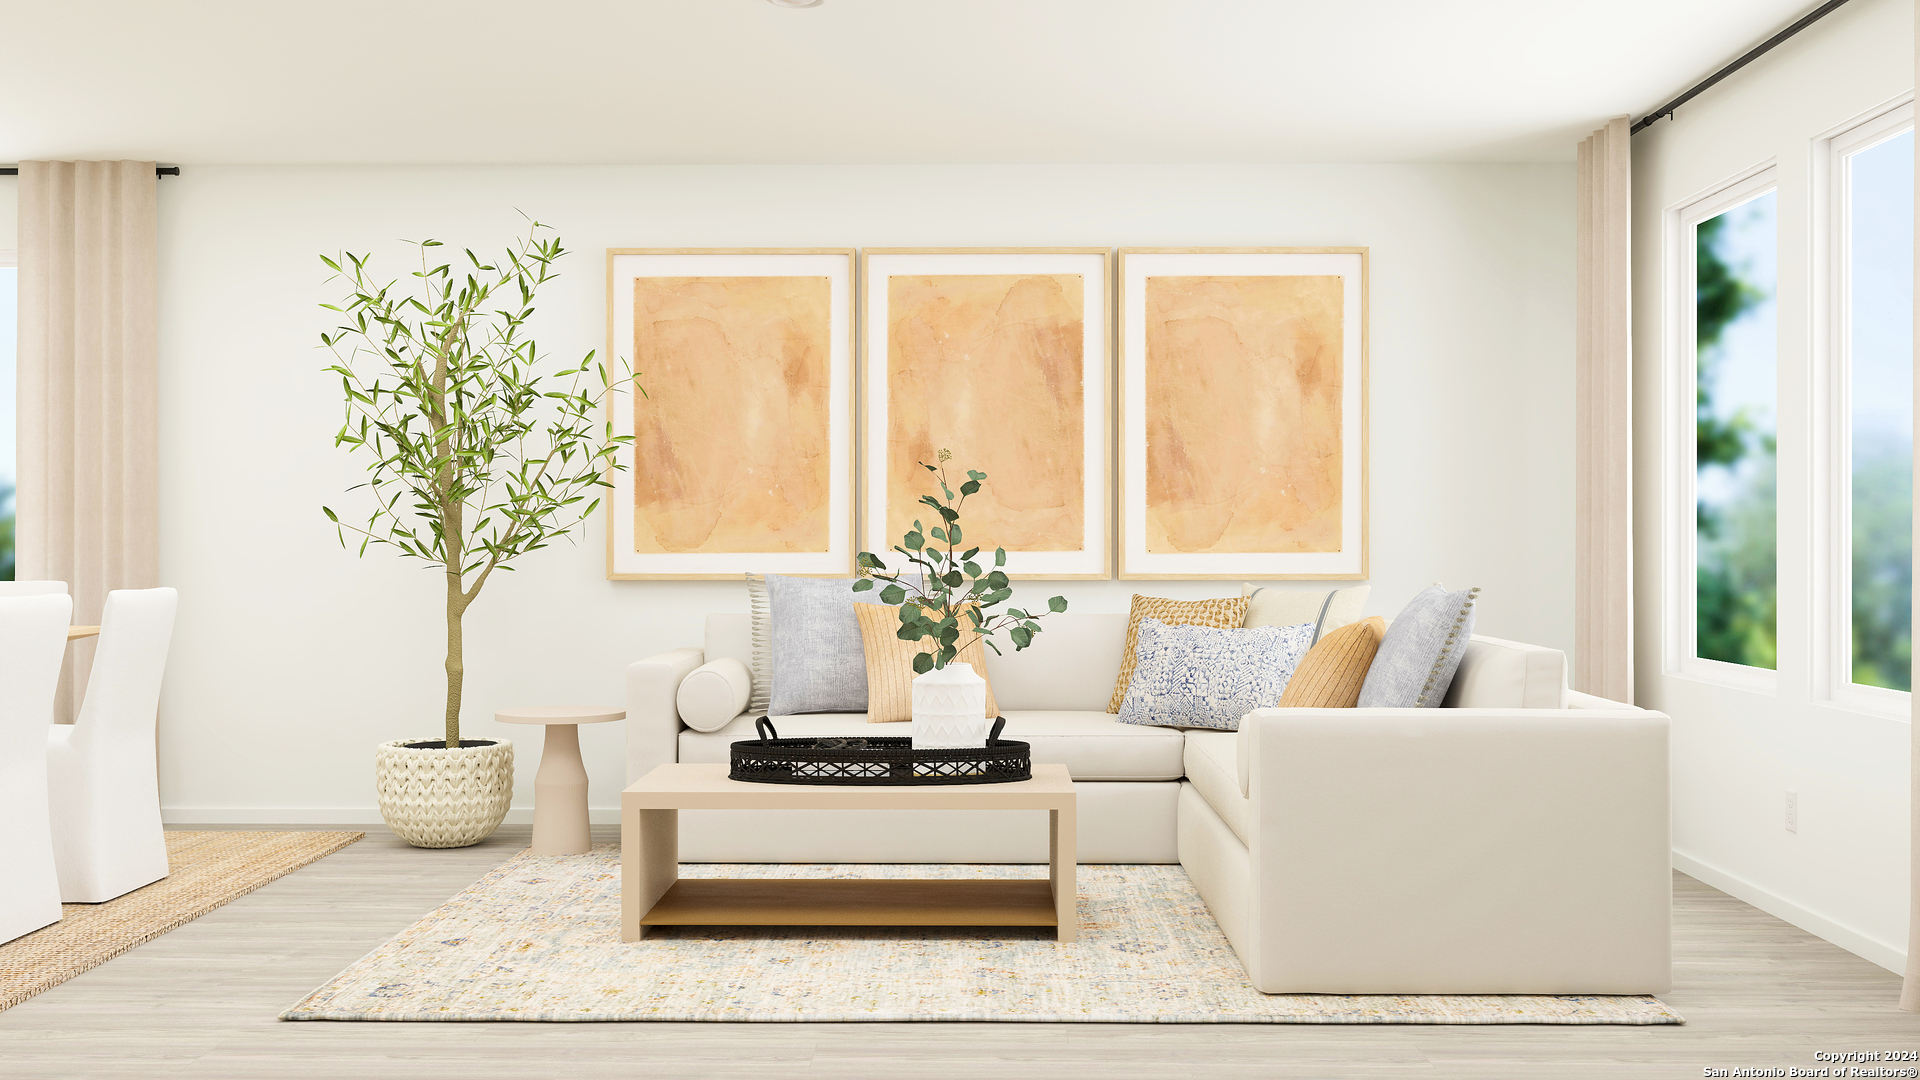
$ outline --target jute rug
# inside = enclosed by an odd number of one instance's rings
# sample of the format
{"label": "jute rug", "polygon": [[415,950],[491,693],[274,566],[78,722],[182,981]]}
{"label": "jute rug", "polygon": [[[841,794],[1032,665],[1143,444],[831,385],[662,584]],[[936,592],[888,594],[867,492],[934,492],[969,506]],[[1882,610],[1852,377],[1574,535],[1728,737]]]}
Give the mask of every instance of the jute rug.
{"label": "jute rug", "polygon": [[[282,1015],[289,1020],[478,1021],[1067,1021],[1144,1023],[1677,1024],[1683,1019],[1652,997],[1264,995],[1256,991],[1192,885],[1178,866],[1083,866],[1078,869],[1080,941],[1055,943],[1051,929],[675,927],[636,943],[620,942],[618,849],[605,845],[584,856],[517,856],[361,960]],[[1045,877],[1044,866],[685,865],[683,877]]]}
{"label": "jute rug", "polygon": [[181,831],[165,833],[171,871],[169,877],[101,904],[63,904],[61,921],[0,946],[0,1010],[4,1010],[207,913],[290,872],[315,861],[364,837],[360,832]]}

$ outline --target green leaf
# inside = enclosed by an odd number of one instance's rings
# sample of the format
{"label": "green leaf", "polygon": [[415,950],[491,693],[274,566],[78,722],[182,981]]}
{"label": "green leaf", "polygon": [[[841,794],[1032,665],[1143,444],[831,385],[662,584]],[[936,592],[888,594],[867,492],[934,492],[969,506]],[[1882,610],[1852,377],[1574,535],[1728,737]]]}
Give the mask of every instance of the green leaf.
{"label": "green leaf", "polygon": [[869,578],[861,578],[854,581],[852,585],[852,591],[859,592],[871,591],[874,587],[874,581]]}
{"label": "green leaf", "polygon": [[1032,643],[1032,631],[1021,625],[1008,631],[1008,638],[1014,642],[1017,651],[1025,648]]}
{"label": "green leaf", "polygon": [[905,602],[906,596],[906,590],[897,583],[889,583],[881,590],[880,595],[882,603],[892,606],[897,606]]}
{"label": "green leaf", "polygon": [[909,532],[903,539],[907,548],[911,550],[917,551],[922,549],[924,545],[924,539],[919,532]]}
{"label": "green leaf", "polygon": [[926,674],[935,668],[935,657],[930,653],[923,652],[915,654],[912,663],[912,667],[916,674]]}
{"label": "green leaf", "polygon": [[1061,613],[1066,611],[1068,607],[1068,601],[1062,596],[1055,596],[1049,599],[1048,604],[1050,612],[1055,613]]}
{"label": "green leaf", "polygon": [[962,541],[962,536],[960,526],[956,523],[950,526],[948,530],[948,536],[951,543],[957,545]]}
{"label": "green leaf", "polygon": [[936,526],[928,532],[931,538],[937,541],[946,542],[948,538],[946,533],[939,527]]}
{"label": "green leaf", "polygon": [[970,496],[977,493],[980,489],[980,485],[977,481],[969,480],[961,485],[960,492],[962,496]]}
{"label": "green leaf", "polygon": [[1003,567],[1006,563],[1006,553],[1004,548],[996,548],[994,564],[997,567]]}

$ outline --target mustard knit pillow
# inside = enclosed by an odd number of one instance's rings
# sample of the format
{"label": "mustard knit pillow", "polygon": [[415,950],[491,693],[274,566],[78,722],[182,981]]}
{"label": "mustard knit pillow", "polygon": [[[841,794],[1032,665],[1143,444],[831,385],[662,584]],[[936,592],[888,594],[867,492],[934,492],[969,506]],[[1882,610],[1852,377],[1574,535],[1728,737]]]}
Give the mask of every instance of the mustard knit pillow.
{"label": "mustard knit pillow", "polygon": [[1119,675],[1107,711],[1113,715],[1120,712],[1135,670],[1138,629],[1141,619],[1153,618],[1168,626],[1190,625],[1226,629],[1242,628],[1249,602],[1245,597],[1222,598],[1188,601],[1148,597],[1135,594],[1132,599]]}
{"label": "mustard knit pillow", "polygon": [[[936,651],[932,641],[907,642],[898,638],[899,618],[897,608],[874,604],[854,604],[864,647],[868,689],[868,723],[904,722],[912,719],[912,683],[915,677],[911,661],[917,653]],[[986,650],[977,638],[958,652],[954,662],[971,663],[975,674],[987,680],[985,716],[997,716],[998,712],[984,658]],[[963,630],[962,641],[972,635]]]}
{"label": "mustard knit pillow", "polygon": [[1386,630],[1385,619],[1375,616],[1342,627],[1327,634],[1303,657],[1278,702],[1278,707],[1325,708],[1355,708],[1371,664]]}

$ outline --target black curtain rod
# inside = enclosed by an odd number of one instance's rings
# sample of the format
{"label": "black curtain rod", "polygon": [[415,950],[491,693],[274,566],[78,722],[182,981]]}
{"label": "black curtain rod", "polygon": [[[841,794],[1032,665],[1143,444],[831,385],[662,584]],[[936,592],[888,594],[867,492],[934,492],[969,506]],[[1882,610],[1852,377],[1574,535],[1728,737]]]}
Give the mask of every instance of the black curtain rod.
{"label": "black curtain rod", "polygon": [[1636,134],[1663,117],[1671,118],[1677,108],[1844,4],[1848,0],[1829,0],[1800,19],[1673,100],[1644,116],[1630,128],[1630,134]]}
{"label": "black curtain rod", "polygon": [[[157,166],[155,170],[157,176],[177,176],[181,174],[180,166]],[[8,176],[17,175],[19,171],[18,166],[0,167],[0,176]]]}

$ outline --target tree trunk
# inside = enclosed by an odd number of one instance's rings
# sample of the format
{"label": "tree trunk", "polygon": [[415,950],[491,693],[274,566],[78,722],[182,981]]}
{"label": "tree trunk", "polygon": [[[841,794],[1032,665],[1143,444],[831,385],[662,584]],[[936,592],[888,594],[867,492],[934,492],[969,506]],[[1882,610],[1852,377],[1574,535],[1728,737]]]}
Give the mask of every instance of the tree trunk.
{"label": "tree trunk", "polygon": [[459,574],[450,571],[446,574],[448,595],[447,604],[447,650],[445,664],[447,687],[445,718],[445,744],[447,749],[457,749],[460,745],[460,732],[459,728],[464,674],[462,617],[466,605]]}

